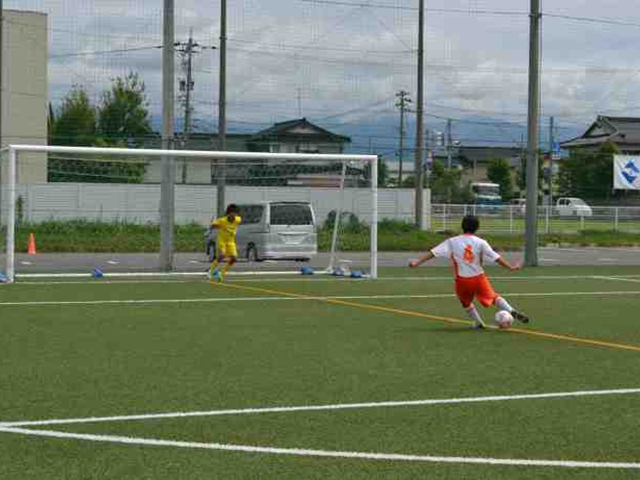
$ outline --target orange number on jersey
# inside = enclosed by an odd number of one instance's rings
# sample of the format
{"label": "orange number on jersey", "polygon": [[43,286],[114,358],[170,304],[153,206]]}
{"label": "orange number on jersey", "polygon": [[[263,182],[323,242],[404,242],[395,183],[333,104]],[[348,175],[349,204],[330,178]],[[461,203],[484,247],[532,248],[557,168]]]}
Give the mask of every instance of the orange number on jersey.
{"label": "orange number on jersey", "polygon": [[468,245],[465,247],[463,259],[468,263],[472,263],[473,262],[475,257],[474,256],[473,249],[472,245]]}

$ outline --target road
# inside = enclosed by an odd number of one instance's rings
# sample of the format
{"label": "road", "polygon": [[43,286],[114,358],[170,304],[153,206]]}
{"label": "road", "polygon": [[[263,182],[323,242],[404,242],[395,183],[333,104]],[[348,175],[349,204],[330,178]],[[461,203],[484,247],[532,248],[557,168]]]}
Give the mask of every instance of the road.
{"label": "road", "polygon": [[[31,256],[19,253],[16,258],[16,270],[18,274],[41,273],[55,274],[66,273],[91,273],[95,267],[105,272],[158,272],[158,254],[103,254],[85,254],[39,254]],[[640,248],[556,248],[547,247],[539,249],[538,258],[541,266],[598,266],[619,265],[640,266]],[[204,255],[199,253],[180,253],[175,255],[176,271],[193,272],[205,271],[208,267],[208,263]],[[236,268],[242,270],[266,271],[271,270],[299,270],[303,263],[285,261],[252,263],[241,261]],[[410,260],[415,258],[420,254],[415,252],[380,252],[378,267],[406,266]],[[342,260],[349,260],[344,264],[363,269],[368,267],[368,254],[347,252],[338,256]],[[325,252],[312,259],[311,266],[316,269],[324,268],[328,265],[329,257]],[[505,257],[511,261],[518,261],[524,257],[521,252],[506,252]],[[446,259],[437,259],[428,264],[432,266],[441,266],[449,264]]]}

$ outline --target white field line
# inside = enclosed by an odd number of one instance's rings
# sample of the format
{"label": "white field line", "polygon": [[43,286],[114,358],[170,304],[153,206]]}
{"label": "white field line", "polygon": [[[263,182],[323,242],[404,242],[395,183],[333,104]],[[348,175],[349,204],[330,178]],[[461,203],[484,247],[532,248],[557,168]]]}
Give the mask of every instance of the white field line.
{"label": "white field line", "polygon": [[365,460],[466,464],[504,465],[519,466],[603,469],[640,469],[640,463],[630,462],[599,462],[563,460],[517,459],[501,458],[422,455],[345,451],[271,447],[212,443],[192,442],[108,435],[83,434],[46,430],[36,430],[17,428],[8,428],[0,427],[0,432],[63,439],[70,439],[131,445],[138,445],[164,447],[174,447],[188,449],[211,450],[283,455],[357,459]]}
{"label": "white field line", "polygon": [[[279,297],[275,296],[268,297],[264,296],[258,297],[215,297],[172,299],[146,299],[112,300],[62,301],[35,301],[13,302],[0,302],[0,307],[15,307],[66,306],[89,305],[135,305],[172,304],[190,304],[209,303],[242,302],[289,301],[364,300],[422,299],[454,298],[456,294],[446,293],[440,294],[392,294],[388,295],[312,296]],[[640,291],[590,291],[585,292],[537,292],[501,293],[506,297],[552,297],[575,296],[614,296],[634,294],[640,294]]]}
{"label": "white field line", "polygon": [[599,396],[640,394],[640,388],[629,388],[625,389],[593,390],[580,391],[526,394],[435,399],[400,401],[390,401],[338,404],[295,406],[214,410],[206,411],[181,412],[115,416],[76,418],[10,422],[0,422],[0,428],[9,428],[52,425],[82,424],[140,420],[149,420],[173,418],[209,417],[213,416],[303,412],[310,411],[328,411],[375,408],[406,407],[433,405],[460,404],[510,401],[521,400],[569,398]]}
{"label": "white field line", "polygon": [[[14,287],[40,285],[127,285],[132,284],[139,285],[171,283],[201,283],[201,278],[189,280],[172,279],[164,280],[153,280],[146,278],[138,280],[107,280],[101,279],[78,281],[66,281],[62,280],[49,282],[43,281],[20,281],[10,285]],[[298,278],[270,278],[266,280],[262,278],[234,278],[235,282],[241,283],[250,282],[287,283],[310,282],[346,282],[363,283],[363,279],[325,277],[321,278],[307,277],[298,274]],[[533,280],[596,280],[601,277],[590,275],[539,275],[527,277],[491,275],[492,280],[526,281]],[[417,281],[427,282],[432,281],[451,281],[453,277],[449,276],[428,277],[380,277],[375,280],[376,283],[386,282]],[[640,278],[640,275],[616,275],[616,278]],[[197,275],[203,278],[207,276],[203,273]],[[233,272],[229,272],[229,276],[233,277]],[[41,278],[52,278],[46,275]]]}
{"label": "white field line", "polygon": [[[151,280],[147,279],[133,280],[104,280],[101,279],[92,281],[20,281],[10,285],[14,288],[20,286],[47,285],[120,285],[134,284],[138,285],[143,284],[182,284],[201,283],[201,279],[185,280],[173,279],[175,280]],[[296,278],[277,278],[265,280],[264,278],[258,279],[234,279],[239,283],[259,282],[278,283],[321,282],[344,282],[363,283],[363,279],[337,278],[311,278],[300,275]],[[601,279],[604,277],[594,276],[577,275],[565,276],[556,275],[544,276],[490,276],[492,280],[526,281],[547,280],[588,280]],[[452,276],[439,276],[435,277],[423,276],[417,277],[380,277],[374,281],[377,283],[385,282],[411,281],[453,281]],[[640,275],[616,275],[616,278],[640,278]],[[199,275],[204,278],[205,274]],[[234,273],[230,271],[230,276]]]}
{"label": "white field line", "polygon": [[612,281],[620,281],[627,282],[640,283],[640,279],[636,279],[620,277],[616,276],[598,276],[597,279],[607,280]]}
{"label": "white field line", "polygon": [[640,248],[620,247],[586,247],[582,248],[562,247],[543,247],[539,250],[564,251],[586,253],[592,253],[595,251],[624,252],[635,253],[640,253]]}

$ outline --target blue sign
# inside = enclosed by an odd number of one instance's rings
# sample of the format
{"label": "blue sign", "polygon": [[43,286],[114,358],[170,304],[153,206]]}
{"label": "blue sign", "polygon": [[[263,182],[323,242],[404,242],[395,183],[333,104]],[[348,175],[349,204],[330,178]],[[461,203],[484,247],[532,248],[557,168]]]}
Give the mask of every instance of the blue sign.
{"label": "blue sign", "polygon": [[633,160],[629,160],[625,165],[621,173],[627,182],[632,186],[636,180],[640,175],[640,170]]}

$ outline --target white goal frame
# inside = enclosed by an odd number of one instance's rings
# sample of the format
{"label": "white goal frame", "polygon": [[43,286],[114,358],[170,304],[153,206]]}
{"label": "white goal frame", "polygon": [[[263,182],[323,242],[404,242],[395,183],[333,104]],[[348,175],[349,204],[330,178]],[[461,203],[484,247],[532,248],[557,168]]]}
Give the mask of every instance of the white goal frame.
{"label": "white goal frame", "polygon": [[[7,209],[6,222],[7,233],[5,250],[6,258],[6,275],[8,283],[14,282],[16,277],[15,264],[16,192],[18,153],[23,152],[38,153],[55,153],[126,156],[160,157],[168,160],[175,165],[175,158],[185,159],[234,160],[263,160],[268,159],[296,161],[327,161],[340,162],[344,165],[351,161],[369,162],[371,175],[369,188],[371,197],[370,248],[370,271],[368,277],[375,279],[378,275],[378,156],[361,154],[317,154],[217,151],[108,148],[29,145],[16,144],[3,147],[0,162],[0,168],[6,157],[8,163],[6,167],[6,180],[1,187],[6,189],[6,205],[2,205],[2,210]],[[335,260],[335,249],[336,235],[341,211],[336,214],[336,221],[332,244],[330,267],[332,267]],[[62,274],[26,274],[17,276],[63,277],[68,276],[76,277],[91,276],[83,274]],[[168,185],[172,197],[175,187],[175,182],[163,183],[163,190]],[[136,273],[109,273],[110,277],[125,276],[136,276]],[[343,167],[340,189],[344,192],[344,167]],[[171,275],[177,272],[159,272],[152,275]],[[148,276],[150,273],[140,273],[139,276]],[[171,219],[172,225],[174,220],[173,215]],[[162,198],[161,205],[166,200]]]}

